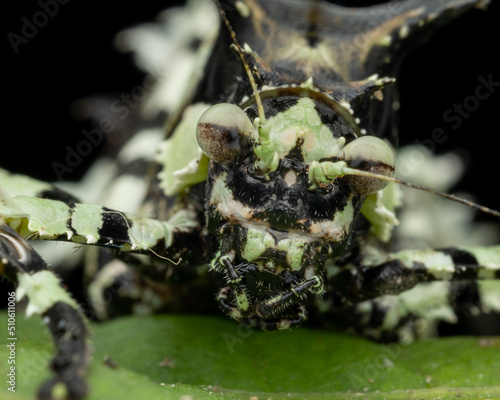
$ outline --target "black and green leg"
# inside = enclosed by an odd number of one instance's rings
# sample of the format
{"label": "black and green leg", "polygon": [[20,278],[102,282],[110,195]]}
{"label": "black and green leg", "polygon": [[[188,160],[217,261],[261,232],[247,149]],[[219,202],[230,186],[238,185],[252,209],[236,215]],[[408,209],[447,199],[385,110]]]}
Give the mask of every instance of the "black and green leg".
{"label": "black and green leg", "polygon": [[438,281],[472,281],[490,279],[500,279],[500,246],[493,246],[489,247],[482,247],[446,248],[435,250],[407,250],[387,255],[384,261],[376,263],[369,264],[360,260],[360,264],[349,262],[344,266],[337,269],[336,273],[331,276],[331,282],[341,296],[354,301],[368,300],[385,294],[398,294],[411,289],[420,283]]}
{"label": "black and green leg", "polygon": [[54,397],[54,392],[64,393],[64,397],[70,399],[81,399],[88,393],[88,386],[84,378],[90,363],[91,348],[88,342],[88,332],[83,315],[78,305],[70,296],[54,273],[48,269],[47,265],[34,249],[30,246],[28,242],[6,224],[2,223],[0,227],[0,262],[4,276],[17,284],[16,295],[17,302],[28,297],[27,314],[39,314],[51,333],[56,347],[56,354],[51,363],[51,368],[54,372],[54,376],[42,385],[38,393],[39,399],[50,399]]}
{"label": "black and green leg", "polygon": [[457,324],[463,318],[484,316],[500,321],[500,246],[487,247],[449,248],[438,250],[408,250],[388,255],[385,261],[372,265],[349,263],[341,267],[330,267],[330,278],[327,284],[336,287],[328,291],[324,299],[319,300],[326,314],[325,318],[333,323],[340,322],[343,327],[347,327],[367,337],[383,341],[411,341],[435,336],[439,325],[446,324]]}

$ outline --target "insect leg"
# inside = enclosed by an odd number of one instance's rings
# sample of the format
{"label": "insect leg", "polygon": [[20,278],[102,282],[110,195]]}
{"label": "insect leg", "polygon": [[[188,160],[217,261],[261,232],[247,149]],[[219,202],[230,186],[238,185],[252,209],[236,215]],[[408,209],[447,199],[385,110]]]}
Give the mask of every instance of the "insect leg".
{"label": "insect leg", "polygon": [[490,331],[495,334],[495,321],[498,330],[498,316],[500,316],[500,280],[485,280],[476,282],[453,282],[437,281],[419,284],[412,289],[397,295],[386,295],[354,304],[330,297],[321,300],[326,311],[324,316],[334,325],[340,325],[366,337],[379,341],[408,343],[418,339],[424,339],[436,336],[438,328],[447,324],[455,324],[464,319],[468,320],[471,326],[461,328],[474,335],[476,326],[481,326],[484,331],[485,323],[490,327]]}
{"label": "insect leg", "polygon": [[278,294],[260,303],[256,308],[257,314],[264,318],[268,318],[275,314],[278,310],[286,308],[302,299],[311,288],[321,286],[321,280],[315,276],[312,279],[305,280],[286,291]]}
{"label": "insect leg", "polygon": [[[339,324],[354,330],[362,335],[385,342],[392,341],[410,342],[417,338],[425,338],[435,336],[440,323],[454,324],[466,318],[470,319],[484,317],[494,319],[500,312],[500,246],[487,247],[449,248],[438,250],[407,250],[387,255],[382,262],[375,262],[371,265],[364,261],[354,258],[341,267],[329,268],[327,295],[321,300],[327,323]],[[380,260],[382,255],[373,258]]]}
{"label": "insect leg", "polygon": [[366,300],[386,294],[399,294],[414,287],[419,283],[437,281],[464,281],[486,279],[500,279],[500,245],[486,248],[448,248],[437,250],[408,250],[390,254],[384,262],[374,265],[359,265],[349,264],[332,277],[333,287],[338,288],[340,296],[357,301]]}
{"label": "insect leg", "polygon": [[220,258],[220,262],[224,264],[228,272],[229,282],[229,286],[236,300],[238,310],[243,314],[241,315],[246,315],[250,307],[250,303],[247,295],[241,283],[242,278],[236,271],[230,260],[228,256],[224,256]]}
{"label": "insect leg", "polygon": [[[192,211],[180,211],[172,217],[170,221],[160,221],[145,217],[131,216],[119,211],[100,206],[54,200],[20,195],[11,197],[0,188],[0,215],[4,221],[24,238],[30,239],[68,241],[80,244],[94,245],[139,253],[144,253],[161,257],[174,263],[179,260],[172,260],[168,257],[173,253],[178,254],[188,246],[185,236],[191,237],[191,232],[200,230],[199,222]],[[179,246],[184,247],[178,251],[171,246],[180,242]]]}
{"label": "insect leg", "polygon": [[56,375],[40,387],[38,395],[41,399],[53,398],[52,392],[56,385],[63,384],[68,398],[77,399],[83,398],[88,390],[84,377],[89,365],[90,351],[86,338],[88,334],[83,317],[77,304],[62,287],[58,278],[48,269],[47,265],[34,249],[18,234],[3,222],[0,226],[0,264],[6,277],[17,283],[17,301],[27,296],[29,300],[27,308],[27,315],[36,313],[42,316],[53,337],[57,352],[50,365]]}

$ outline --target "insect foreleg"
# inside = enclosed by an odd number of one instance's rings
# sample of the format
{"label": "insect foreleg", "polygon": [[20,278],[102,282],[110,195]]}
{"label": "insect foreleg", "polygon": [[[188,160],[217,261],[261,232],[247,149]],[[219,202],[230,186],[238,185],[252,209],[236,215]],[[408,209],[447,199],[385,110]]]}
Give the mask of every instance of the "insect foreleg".
{"label": "insect foreleg", "polygon": [[52,393],[55,386],[60,384],[64,386],[68,398],[77,399],[82,398],[86,395],[88,390],[84,377],[88,368],[90,357],[90,350],[87,340],[88,332],[82,315],[77,304],[63,288],[59,279],[48,269],[47,265],[34,249],[18,234],[3,222],[0,226],[0,264],[6,277],[17,283],[16,297],[18,302],[26,296],[29,300],[27,314],[40,314],[52,335],[58,352],[50,364],[56,375],[45,383],[39,390],[39,398],[53,398]]}
{"label": "insect foreleg", "polygon": [[188,235],[199,226],[197,219],[193,212],[188,211],[181,211],[172,217],[172,222],[160,221],[149,218],[131,216],[119,211],[99,206],[39,198],[28,196],[19,196],[11,197],[3,191],[0,194],[2,201],[0,215],[4,221],[23,237],[29,239],[68,241],[80,244],[95,245],[113,248],[123,251],[154,254],[175,264],[179,261],[169,259],[169,254],[183,252],[171,248],[176,236]]}

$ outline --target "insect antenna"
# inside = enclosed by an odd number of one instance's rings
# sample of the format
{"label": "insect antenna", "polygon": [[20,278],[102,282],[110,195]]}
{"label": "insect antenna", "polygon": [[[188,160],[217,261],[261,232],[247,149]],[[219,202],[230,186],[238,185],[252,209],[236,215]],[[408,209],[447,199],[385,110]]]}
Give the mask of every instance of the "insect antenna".
{"label": "insect antenna", "polygon": [[388,181],[406,186],[410,188],[428,192],[453,201],[460,203],[496,217],[500,218],[500,212],[496,210],[483,206],[466,199],[461,198],[452,194],[444,193],[423,185],[413,183],[397,178],[356,169],[345,167],[342,169],[346,174],[370,177]]}
{"label": "insect antenna", "polygon": [[257,86],[249,65],[245,59],[245,52],[237,40],[235,32],[226,16],[226,15],[220,4],[219,0],[213,0],[228,30],[232,39],[233,43],[230,47],[237,52],[241,60],[247,75],[254,94],[257,106],[259,117],[259,123],[261,124],[265,123],[265,115],[264,110],[260,96],[258,92]]}

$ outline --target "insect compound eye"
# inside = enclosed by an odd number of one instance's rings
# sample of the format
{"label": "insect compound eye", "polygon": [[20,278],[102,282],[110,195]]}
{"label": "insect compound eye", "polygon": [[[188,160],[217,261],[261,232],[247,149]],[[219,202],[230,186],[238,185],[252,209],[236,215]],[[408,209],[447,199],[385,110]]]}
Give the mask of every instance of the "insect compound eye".
{"label": "insect compound eye", "polygon": [[222,103],[213,106],[206,110],[199,120],[197,126],[197,137],[198,143],[203,152],[212,160],[218,163],[226,165],[237,159],[241,152],[242,148],[249,137],[252,129],[252,123],[242,109],[235,105],[226,103]]}
{"label": "insect compound eye", "polygon": [[[343,155],[344,160],[350,168],[362,171],[393,177],[395,170],[395,159],[394,152],[390,146],[381,139],[373,136],[364,136],[356,139],[344,146]],[[344,176],[340,181],[343,188],[348,192],[362,195],[374,193],[383,189],[390,182],[370,177],[350,174]]]}

